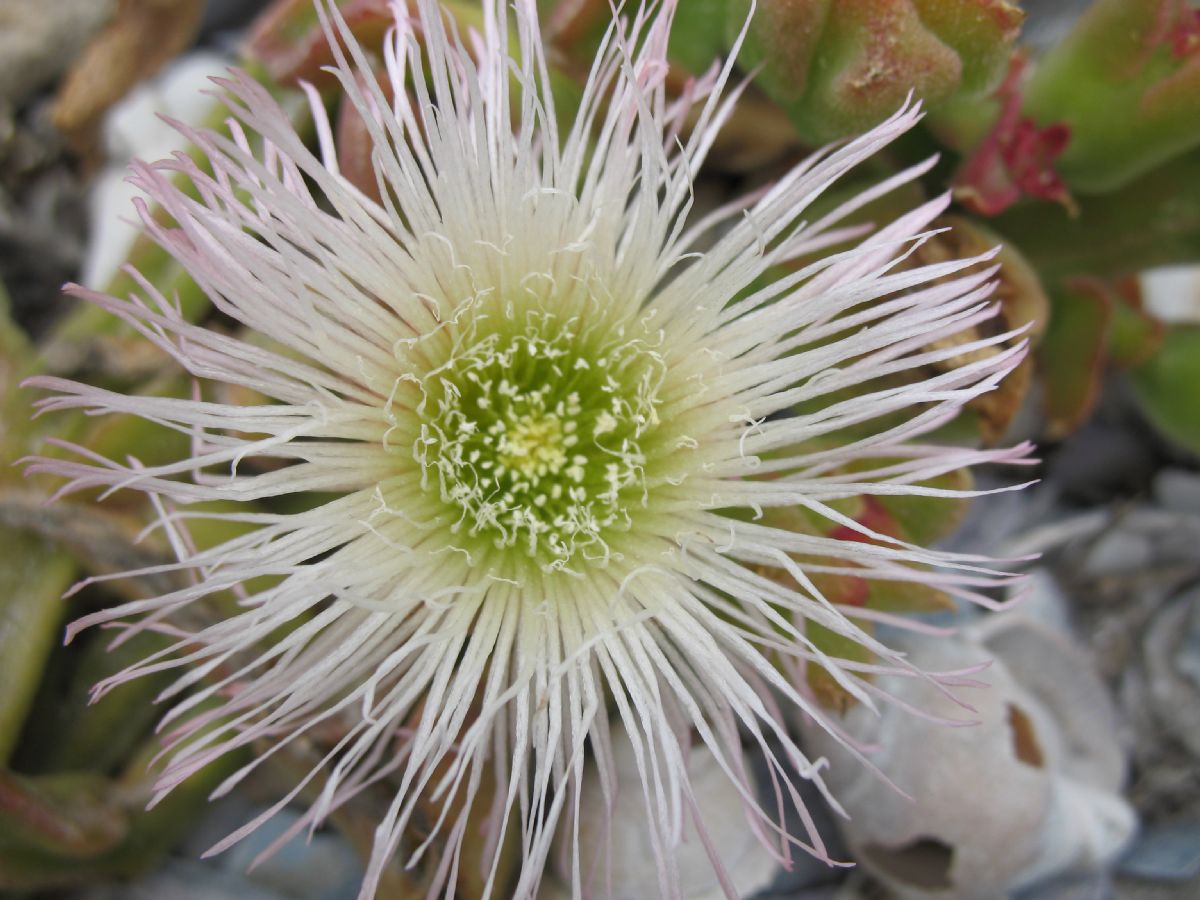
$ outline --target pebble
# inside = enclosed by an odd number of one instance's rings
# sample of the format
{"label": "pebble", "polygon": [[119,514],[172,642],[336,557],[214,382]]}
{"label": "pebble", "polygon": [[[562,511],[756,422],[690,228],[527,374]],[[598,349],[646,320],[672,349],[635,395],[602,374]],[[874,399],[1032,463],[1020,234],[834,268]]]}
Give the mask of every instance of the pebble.
{"label": "pebble", "polygon": [[1154,501],[1167,510],[1194,515],[1200,515],[1200,473],[1180,468],[1167,468],[1159,472],[1154,479],[1152,488]]}
{"label": "pebble", "polygon": [[219,857],[226,871],[245,874],[248,882],[295,900],[353,900],[357,897],[363,874],[362,863],[345,839],[336,831],[319,831],[309,839],[307,828],[251,870],[256,857],[298,820],[299,813],[290,809],[284,809]]}
{"label": "pebble", "polygon": [[1150,699],[1158,719],[1196,758],[1200,760],[1200,682],[1197,678],[1200,662],[1200,590],[1194,589],[1174,600],[1157,614],[1148,629],[1143,644]]}
{"label": "pebble", "polygon": [[[347,841],[334,829],[319,830],[309,842],[306,830],[280,848],[278,852],[251,869],[253,859],[298,820],[300,813],[290,808],[285,808],[233,847],[205,861],[214,884],[224,884],[235,878],[245,889],[248,897],[256,898],[261,894],[293,900],[356,900],[363,872],[362,862]],[[180,859],[197,860],[215,844],[262,812],[262,808],[244,799],[235,792],[212,804],[176,853]],[[226,896],[240,899],[243,894],[235,893]],[[173,894],[162,894],[163,898],[175,899]]]}
{"label": "pebble", "polygon": [[1013,900],[1098,900],[1113,897],[1111,881],[1111,876],[1105,872],[1064,876],[1018,892],[1013,895]]}
{"label": "pebble", "polygon": [[1047,464],[1047,478],[1060,492],[1065,502],[1086,505],[1098,505],[1115,498],[1142,495],[1151,480],[1157,463],[1152,446],[1118,421],[1109,421],[1103,416],[1098,416],[1063,441]]}
{"label": "pebble", "polygon": [[1154,881],[1184,882],[1200,879],[1200,821],[1189,821],[1148,828],[1135,840],[1119,863],[1118,870],[1122,875]]}
{"label": "pebble", "polygon": [[70,895],[76,900],[295,900],[290,896],[259,887],[242,877],[213,865],[184,859],[172,859],[161,867],[133,882],[120,882],[89,887]]}
{"label": "pebble", "polygon": [[1076,19],[1088,6],[1091,0],[1023,0],[1021,6],[1028,16],[1021,34],[1021,43],[1043,50],[1057,45],[1070,31]]}
{"label": "pebble", "polygon": [[[793,852],[790,871],[779,870],[771,884],[753,896],[753,900],[798,900],[821,896],[822,891],[831,890],[845,877],[845,870],[830,866],[801,851]],[[830,858],[847,861],[850,857],[837,825],[836,816],[819,790],[809,781],[801,777],[788,765],[790,776],[805,807],[823,840]],[[760,801],[765,809],[775,809],[775,799],[769,788],[770,776],[766,761],[760,753],[753,756],[755,776],[759,786]],[[784,827],[791,835],[805,835],[805,827],[794,805],[789,802],[784,804]],[[772,747],[780,761],[787,759],[779,747]]]}
{"label": "pebble", "polygon": [[76,59],[93,34],[110,19],[117,0],[4,0],[0,5],[0,100],[20,104],[51,83]]}
{"label": "pebble", "polygon": [[1071,618],[1070,601],[1050,569],[1040,566],[1034,568],[1027,573],[1027,577],[1009,590],[1009,598],[1020,596],[1018,611],[1020,615],[1038,622],[1058,632],[1066,634],[1071,632]]}

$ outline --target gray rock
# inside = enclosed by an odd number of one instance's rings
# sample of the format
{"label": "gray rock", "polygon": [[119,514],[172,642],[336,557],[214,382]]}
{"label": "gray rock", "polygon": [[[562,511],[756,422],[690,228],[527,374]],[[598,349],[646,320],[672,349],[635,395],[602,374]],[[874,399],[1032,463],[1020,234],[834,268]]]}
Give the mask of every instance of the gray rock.
{"label": "gray rock", "polygon": [[1062,40],[1070,31],[1079,15],[1089,6],[1091,0],[1025,0],[1020,4],[1027,14],[1027,19],[1021,35],[1022,43],[1044,50],[1051,48]]}
{"label": "gray rock", "polygon": [[1102,872],[1064,876],[1016,893],[1012,900],[1103,900],[1114,896],[1111,883],[1112,879],[1108,873]]}
{"label": "gray rock", "polygon": [[110,19],[116,0],[5,0],[0,5],[0,99],[16,104],[25,100],[59,76],[79,54],[91,36]]}
{"label": "gray rock", "polygon": [[1153,482],[1153,493],[1155,501],[1166,509],[1200,516],[1200,473],[1180,468],[1167,468],[1158,473]]}
{"label": "gray rock", "polygon": [[268,4],[267,0],[207,0],[200,30],[201,38],[242,28],[251,22]]}
{"label": "gray rock", "polygon": [[1200,676],[1200,613],[1197,609],[1200,591],[1193,590],[1179,597],[1155,616],[1146,634],[1143,646],[1150,699],[1161,724],[1179,740],[1195,757],[1200,758]]}
{"label": "gray rock", "polygon": [[1122,875],[1154,881],[1189,882],[1200,879],[1200,821],[1189,821],[1149,828],[1135,840],[1120,862],[1118,870]]}
{"label": "gray rock", "polygon": [[291,895],[281,894],[257,886],[243,877],[214,865],[181,859],[171,861],[136,882],[120,882],[86,888],[72,895],[75,900],[172,900],[292,900]]}
{"label": "gray rock", "polygon": [[[1145,435],[1134,432],[1121,421],[1116,410],[1112,410],[1085,425],[1064,441],[1048,458],[1046,477],[1068,503],[1094,505],[1120,498],[1142,495],[1149,486],[1157,461],[1151,444],[1145,440]],[[1106,397],[1111,406],[1116,404]]]}
{"label": "gray rock", "polygon": [[1039,566],[1029,570],[1027,578],[1008,592],[1010,597],[1021,595],[1019,610],[1020,614],[1044,625],[1055,631],[1065,634],[1071,633],[1071,603],[1056,578],[1048,568]]}
{"label": "gray rock", "polygon": [[362,864],[349,844],[336,831],[318,831],[310,840],[306,829],[282,846],[273,854],[252,868],[255,859],[298,820],[299,813],[286,808],[221,856],[224,867],[231,872],[245,872],[248,880],[262,888],[296,900],[352,900],[357,896],[363,874]]}

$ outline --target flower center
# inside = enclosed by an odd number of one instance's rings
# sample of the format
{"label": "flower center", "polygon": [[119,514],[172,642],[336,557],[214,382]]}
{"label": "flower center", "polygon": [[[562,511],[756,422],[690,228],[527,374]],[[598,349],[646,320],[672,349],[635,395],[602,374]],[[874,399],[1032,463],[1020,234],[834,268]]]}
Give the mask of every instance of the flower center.
{"label": "flower center", "polygon": [[612,554],[611,537],[632,527],[632,512],[646,504],[646,456],[658,425],[658,391],[666,366],[646,337],[629,337],[622,328],[612,334],[540,313],[522,327],[467,334],[458,341],[448,361],[422,379],[424,416],[414,455],[423,468],[423,484],[437,489],[455,517],[452,531],[497,548],[516,548],[546,569],[573,568],[581,560],[607,560]]}
{"label": "flower center", "polygon": [[[538,417],[528,415],[509,421],[509,427],[500,433],[498,444],[500,463],[511,470],[515,470],[536,489],[544,475],[558,476],[568,461],[566,449],[578,443],[577,435],[570,433],[564,438],[562,422],[556,414],[548,414]],[[575,432],[575,422],[567,420],[567,432]],[[575,405],[578,412],[577,398]]]}

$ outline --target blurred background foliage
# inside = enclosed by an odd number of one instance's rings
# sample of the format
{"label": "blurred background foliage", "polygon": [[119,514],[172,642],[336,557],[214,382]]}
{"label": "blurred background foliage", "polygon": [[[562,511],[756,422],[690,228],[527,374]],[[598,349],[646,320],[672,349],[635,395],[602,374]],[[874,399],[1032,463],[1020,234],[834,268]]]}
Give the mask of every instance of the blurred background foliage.
{"label": "blurred background foliage", "polygon": [[[879,222],[947,190],[955,199],[950,231],[929,242],[914,261],[928,262],[1001,244],[996,332],[1023,327],[1036,349],[1000,390],[980,399],[941,438],[989,445],[1025,437],[1056,442],[1085,425],[1108,385],[1128,391],[1147,422],[1180,455],[1200,454],[1200,291],[1192,281],[1188,301],[1171,307],[1155,301],[1146,271],[1200,262],[1200,12],[1188,0],[1103,0],[1020,4],[1006,0],[760,0],[748,26],[749,0],[681,0],[671,47],[673,89],[682,91],[740,44],[736,75],[750,84],[712,153],[698,192],[720,197],[768,182],[823,143],[845,139],[883,120],[914,93],[929,111],[922,125],[817,205],[826,210],[850,194],[938,153],[938,162],[919,181],[860,210],[858,221]],[[30,257],[13,212],[46,161],[11,133],[0,146],[0,174],[12,195],[4,219],[0,293],[0,867],[0,890],[26,893],[144,871],[175,843],[236,760],[213,764],[149,812],[160,679],[132,681],[91,704],[92,686],[165,645],[166,639],[147,632],[107,653],[112,634],[88,633],[63,646],[63,623],[93,609],[174,586],[174,572],[111,580],[112,573],[159,566],[173,557],[160,531],[138,539],[151,516],[135,499],[118,492],[99,504],[93,491],[48,508],[54,482],[21,476],[17,461],[32,452],[57,452],[47,441],[71,441],[110,457],[151,465],[187,454],[188,437],[133,419],[93,419],[77,413],[31,419],[32,397],[18,386],[31,373],[52,373],[127,392],[184,396],[193,385],[128,327],[92,307],[65,307],[37,288],[55,277],[74,277],[72,258]],[[9,115],[41,102],[49,123],[42,132],[82,186],[105,158],[100,132],[106,111],[214,24],[212,8],[197,0],[123,0],[92,5],[93,21],[60,67],[11,89],[3,101]],[[332,58],[309,0],[275,0],[241,6],[228,25],[262,7],[238,46],[239,62],[272,90],[311,139],[313,128],[298,85],[304,79],[319,87],[333,119],[342,172],[368,194],[378,196],[367,130],[321,70]],[[539,0],[560,116],[568,116],[610,15],[610,0]],[[852,498],[840,510],[882,533],[928,543],[950,534],[964,514],[962,502]],[[192,320],[235,332],[241,326],[217,315],[180,265],[142,235],[127,260]],[[892,612],[932,612],[952,604],[937,592],[838,575],[820,585],[834,601]],[[379,46],[390,16],[386,0],[342,0],[346,20],[365,47]],[[370,846],[374,800],[366,796],[342,809],[337,822],[356,845]],[[841,706],[849,698],[818,666],[803,675],[821,702]],[[314,751],[306,744],[274,757],[283,783]],[[191,538],[206,547],[232,537],[240,525],[209,522]],[[419,892],[423,872],[392,872],[389,897]],[[446,7],[464,29],[480,22],[473,0],[448,0]],[[779,510],[788,528],[830,533],[830,523]],[[214,400],[255,402],[247,392],[205,385]],[[813,636],[831,656],[857,652],[828,634]],[[127,272],[102,287],[121,297],[137,287]],[[966,473],[950,473],[938,486],[968,486]],[[223,129],[223,114],[214,104],[206,124]],[[82,578],[92,579],[62,603],[63,592]],[[196,616],[220,614],[220,601]],[[480,887],[463,882],[463,898]]]}

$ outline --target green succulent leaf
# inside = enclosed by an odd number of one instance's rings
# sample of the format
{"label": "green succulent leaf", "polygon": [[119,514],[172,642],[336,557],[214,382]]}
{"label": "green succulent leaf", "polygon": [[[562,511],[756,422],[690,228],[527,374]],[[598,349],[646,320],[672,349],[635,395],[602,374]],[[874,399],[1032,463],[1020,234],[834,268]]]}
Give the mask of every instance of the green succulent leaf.
{"label": "green succulent leaf", "polygon": [[1053,292],[1053,310],[1048,327],[1038,351],[1038,363],[1044,386],[1044,404],[1051,434],[1055,436],[1065,435],[1081,425],[1091,413],[1099,394],[1113,318],[1113,300],[1101,283],[1093,279],[1078,279]]}
{"label": "green succulent leaf", "polygon": [[65,608],[60,598],[75,578],[76,567],[70,555],[47,542],[24,531],[0,525],[0,546],[4,547],[5,564],[0,567],[0,763],[7,760],[19,741],[23,725],[30,711],[47,660],[58,639]]}
{"label": "green succulent leaf", "polygon": [[1200,22],[1200,14],[1188,4],[1172,0],[1096,0],[1085,13],[1070,35],[1040,60],[1025,91],[1024,111],[1043,124],[1064,123],[1071,132],[1070,142],[1057,166],[1076,192],[1104,192],[1120,188],[1164,162],[1200,144]]}
{"label": "green succulent leaf", "polygon": [[1200,153],[1191,152],[1157,168],[1116,192],[1079,198],[1078,215],[1072,216],[1062,208],[1043,203],[1026,203],[988,221],[1008,242],[1017,245],[1049,287],[1066,278],[1082,275],[1108,278],[1159,266],[1193,262],[1200,258]]}
{"label": "green succulent leaf", "polygon": [[154,773],[148,764],[160,748],[156,740],[143,745],[118,779],[77,772],[30,777],[0,770],[0,890],[49,890],[103,878],[130,877],[148,870],[182,838],[208,801],[208,795],[245,760],[245,753],[234,753],[218,759],[182,782],[151,809],[147,809]]}
{"label": "green succulent leaf", "polygon": [[1191,452],[1200,454],[1200,329],[1197,325],[1171,327],[1166,331],[1160,349],[1144,363],[1130,373],[1132,385],[1143,410],[1152,423],[1166,436]]}

